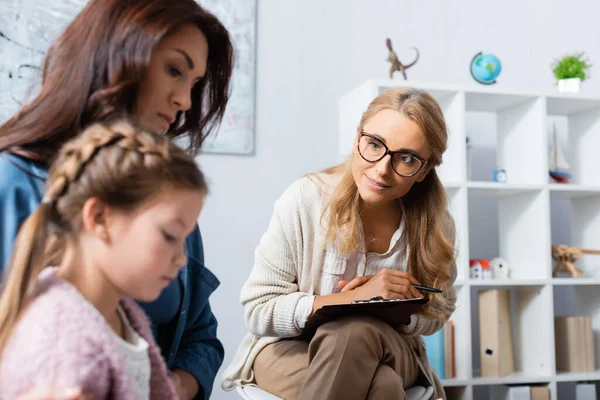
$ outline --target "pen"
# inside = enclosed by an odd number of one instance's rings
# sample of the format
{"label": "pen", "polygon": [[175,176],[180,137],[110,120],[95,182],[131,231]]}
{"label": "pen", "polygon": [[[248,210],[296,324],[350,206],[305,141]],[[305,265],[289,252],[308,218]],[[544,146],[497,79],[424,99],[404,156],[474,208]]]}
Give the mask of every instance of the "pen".
{"label": "pen", "polygon": [[433,288],[430,287],[413,284],[414,287],[420,290],[421,290],[438,293],[442,293],[443,291],[439,289]]}

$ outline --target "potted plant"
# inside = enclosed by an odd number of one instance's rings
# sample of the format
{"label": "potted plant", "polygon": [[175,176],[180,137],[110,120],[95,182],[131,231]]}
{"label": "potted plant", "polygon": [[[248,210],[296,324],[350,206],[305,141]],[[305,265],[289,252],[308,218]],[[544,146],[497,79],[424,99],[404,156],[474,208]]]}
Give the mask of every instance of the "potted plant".
{"label": "potted plant", "polygon": [[588,60],[584,58],[585,54],[583,52],[563,56],[562,58],[554,62],[553,67],[553,72],[555,77],[558,81],[558,88],[559,92],[580,92],[580,83],[588,77],[588,72],[591,65]]}

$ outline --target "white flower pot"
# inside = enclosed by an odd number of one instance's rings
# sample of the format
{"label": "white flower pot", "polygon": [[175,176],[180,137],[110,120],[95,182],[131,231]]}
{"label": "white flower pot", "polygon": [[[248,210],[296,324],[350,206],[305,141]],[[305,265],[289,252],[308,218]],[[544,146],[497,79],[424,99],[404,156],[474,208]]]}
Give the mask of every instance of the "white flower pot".
{"label": "white flower pot", "polygon": [[558,81],[558,92],[572,93],[576,93],[580,92],[580,87],[581,79],[579,78],[571,78],[567,79],[563,79]]}

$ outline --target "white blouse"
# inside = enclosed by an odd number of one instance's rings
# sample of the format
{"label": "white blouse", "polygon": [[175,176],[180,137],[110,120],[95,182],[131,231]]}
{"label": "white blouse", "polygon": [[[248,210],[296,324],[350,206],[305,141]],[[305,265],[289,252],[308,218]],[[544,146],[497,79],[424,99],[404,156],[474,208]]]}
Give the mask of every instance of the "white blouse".
{"label": "white blouse", "polygon": [[[340,255],[334,243],[328,245],[322,270],[320,283],[317,288],[317,295],[324,295],[341,292],[337,284],[341,280],[349,282],[358,276],[375,275],[384,268],[406,271],[407,261],[407,243],[405,239],[405,220],[403,216],[400,225],[391,238],[388,250],[382,254],[364,251],[364,238],[361,228],[360,242],[363,243],[362,248],[350,254]],[[303,329],[312,311],[315,296],[308,296],[300,299],[295,310],[294,318],[297,329]]]}

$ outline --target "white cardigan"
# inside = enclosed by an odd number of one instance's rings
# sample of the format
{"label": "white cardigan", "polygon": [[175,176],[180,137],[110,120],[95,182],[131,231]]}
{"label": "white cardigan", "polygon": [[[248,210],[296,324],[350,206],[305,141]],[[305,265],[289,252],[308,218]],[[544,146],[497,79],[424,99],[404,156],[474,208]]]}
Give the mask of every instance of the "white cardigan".
{"label": "white cardigan", "polygon": [[[314,178],[303,177],[290,185],[275,203],[274,210],[268,229],[261,239],[255,253],[255,263],[250,275],[241,292],[240,299],[245,311],[245,321],[249,332],[240,345],[232,361],[222,374],[222,389],[231,391],[235,386],[251,383],[254,379],[252,366],[257,355],[265,346],[281,339],[299,336],[301,332],[296,326],[294,315],[299,299],[317,294],[327,247],[324,228],[321,223],[322,214],[327,201],[327,195],[313,182]],[[453,312],[456,298],[454,287],[450,286],[445,292],[452,306],[445,310],[441,310],[446,317],[442,319],[433,319],[418,315],[401,333],[416,340],[416,345],[424,351],[424,345],[419,335],[433,333],[440,329]],[[330,185],[336,185],[338,179],[320,175]],[[449,266],[453,284],[456,274],[456,265]],[[425,371],[430,369],[425,356],[423,367]]]}

